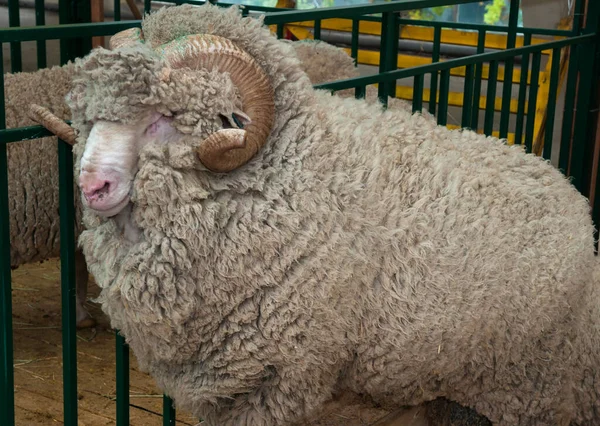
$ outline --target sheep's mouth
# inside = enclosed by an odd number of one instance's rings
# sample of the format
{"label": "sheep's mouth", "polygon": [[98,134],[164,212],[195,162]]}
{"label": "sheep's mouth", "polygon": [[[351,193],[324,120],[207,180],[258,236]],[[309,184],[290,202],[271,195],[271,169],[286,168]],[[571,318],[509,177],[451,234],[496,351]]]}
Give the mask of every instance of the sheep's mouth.
{"label": "sheep's mouth", "polygon": [[107,218],[110,218],[115,216],[119,213],[129,204],[130,200],[130,195],[126,194],[121,200],[115,203],[111,203],[110,205],[104,205],[96,207],[88,204],[88,208],[89,208],[93,211],[100,216]]}

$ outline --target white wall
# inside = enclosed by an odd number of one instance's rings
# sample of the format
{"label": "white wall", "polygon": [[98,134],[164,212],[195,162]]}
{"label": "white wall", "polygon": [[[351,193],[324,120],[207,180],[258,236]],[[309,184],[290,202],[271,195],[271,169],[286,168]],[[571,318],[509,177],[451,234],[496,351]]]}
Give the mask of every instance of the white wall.
{"label": "white wall", "polygon": [[521,0],[521,8],[523,12],[523,23],[525,27],[540,28],[556,28],[562,18],[568,16],[572,8],[571,4],[576,0]]}

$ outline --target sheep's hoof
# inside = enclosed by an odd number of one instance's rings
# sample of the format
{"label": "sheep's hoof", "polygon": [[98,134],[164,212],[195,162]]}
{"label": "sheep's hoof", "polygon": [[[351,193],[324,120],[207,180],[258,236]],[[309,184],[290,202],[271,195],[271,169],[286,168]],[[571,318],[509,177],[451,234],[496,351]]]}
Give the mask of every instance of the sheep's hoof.
{"label": "sheep's hoof", "polygon": [[91,328],[93,327],[97,324],[94,318],[88,316],[81,320],[77,322],[76,326],[78,330],[79,329]]}

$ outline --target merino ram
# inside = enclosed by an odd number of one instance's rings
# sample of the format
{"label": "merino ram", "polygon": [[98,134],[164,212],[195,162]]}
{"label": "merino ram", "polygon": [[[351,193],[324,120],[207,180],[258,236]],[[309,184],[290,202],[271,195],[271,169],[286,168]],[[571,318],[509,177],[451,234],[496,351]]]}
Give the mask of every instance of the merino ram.
{"label": "merino ram", "polygon": [[335,393],[346,389],[369,396],[384,406],[414,405],[444,397],[471,408],[499,426],[600,424],[600,361],[598,272],[588,203],[559,171],[537,157],[470,131],[452,131],[404,110],[384,110],[366,102],[313,90],[289,44],[278,41],[258,19],[242,18],[238,8],[223,9],[207,4],[163,9],[144,18],[142,29],[117,34],[112,40],[113,50],[97,49],[76,64],[78,72],[68,99],[78,136],[75,171],[86,200],[81,245],[91,271],[100,285],[102,308],[129,342],[140,364],[180,406],[205,419],[208,426],[284,425],[309,419]]}
{"label": "merino ram", "polygon": [[[58,157],[55,137],[48,137],[8,145],[8,156],[11,244],[11,266],[15,268],[26,263],[43,261],[59,255],[60,249],[58,186]],[[52,111],[57,117],[66,120],[72,116],[64,98],[70,90],[74,66],[70,63],[60,67],[54,67],[33,72],[9,74],[5,75],[6,128],[16,128],[35,124],[27,114],[33,98],[38,105]],[[322,42],[305,41],[291,43],[302,62],[302,67],[314,84],[358,76],[351,58],[342,50]],[[75,256],[77,291],[76,308],[77,326],[83,328],[95,325],[95,321],[84,306],[87,297],[88,281],[87,267],[81,251],[77,251]],[[81,230],[81,199],[76,197],[76,236]],[[334,61],[336,67],[324,67],[323,64]]]}

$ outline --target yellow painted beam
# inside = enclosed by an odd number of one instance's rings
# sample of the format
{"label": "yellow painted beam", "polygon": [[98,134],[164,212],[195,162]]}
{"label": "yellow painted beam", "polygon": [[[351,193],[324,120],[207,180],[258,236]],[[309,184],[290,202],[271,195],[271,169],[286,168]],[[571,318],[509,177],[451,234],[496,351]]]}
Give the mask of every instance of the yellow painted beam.
{"label": "yellow painted beam", "polygon": [[[431,64],[431,58],[408,55],[398,55],[398,61],[397,66],[401,69],[410,68],[423,65]],[[379,63],[380,53],[376,51],[359,50],[358,55],[358,63],[377,66]],[[464,77],[466,73],[466,67],[459,67],[451,69],[451,75],[454,76]],[[515,69],[513,73],[513,83],[520,83],[521,73],[520,69]],[[484,64],[482,73],[483,79],[487,80],[489,76],[489,66]],[[498,72],[498,81],[504,81],[504,67],[499,67]],[[545,72],[540,72],[540,80],[546,77],[547,73]],[[350,54],[350,48],[342,48],[349,54]],[[530,76],[528,76],[528,83],[530,83]]]}
{"label": "yellow painted beam", "polygon": [[[442,29],[441,39],[443,44],[444,43],[477,47],[478,32],[473,31],[464,31],[453,29]],[[434,34],[434,29],[430,27],[414,26],[409,25],[401,27],[400,39],[404,39],[433,42]],[[344,19],[329,19],[321,21],[321,30],[330,30],[346,32],[352,32],[352,20]],[[506,34],[494,33],[486,33],[485,48],[506,49],[507,39]],[[359,24],[359,32],[362,34],[375,35],[379,36],[381,33],[381,24],[377,22],[361,21]],[[302,21],[290,25],[310,28],[314,27],[314,21]],[[548,39],[534,37],[531,44],[537,44],[549,41]],[[522,47],[524,38],[522,35],[517,35],[516,47]]]}
{"label": "yellow painted beam", "polygon": [[[397,86],[396,91],[396,97],[402,99],[412,101],[413,97],[413,88],[405,86]],[[449,92],[448,103],[450,106],[463,107],[464,93],[456,92]],[[511,113],[516,114],[518,110],[518,99],[511,99],[510,108]],[[487,104],[487,96],[481,96],[479,100],[479,106],[481,109],[485,109]],[[430,89],[423,89],[423,102],[430,102]],[[502,105],[502,98],[495,98],[495,111],[501,111]],[[439,101],[439,90],[436,97],[436,101]],[[527,102],[526,104],[525,111],[527,108]]]}

